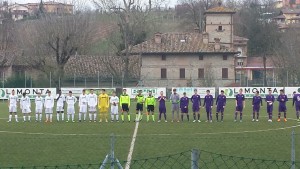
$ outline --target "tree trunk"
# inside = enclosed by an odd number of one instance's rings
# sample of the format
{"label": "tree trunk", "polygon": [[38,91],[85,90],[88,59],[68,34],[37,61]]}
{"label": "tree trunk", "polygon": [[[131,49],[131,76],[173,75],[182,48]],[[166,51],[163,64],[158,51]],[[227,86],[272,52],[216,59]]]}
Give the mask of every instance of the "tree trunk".
{"label": "tree trunk", "polygon": [[268,86],[267,81],[267,72],[266,63],[266,59],[267,59],[265,54],[264,53],[263,59],[264,73],[264,78],[263,76],[264,80],[263,78],[264,82],[264,87],[267,86]]}

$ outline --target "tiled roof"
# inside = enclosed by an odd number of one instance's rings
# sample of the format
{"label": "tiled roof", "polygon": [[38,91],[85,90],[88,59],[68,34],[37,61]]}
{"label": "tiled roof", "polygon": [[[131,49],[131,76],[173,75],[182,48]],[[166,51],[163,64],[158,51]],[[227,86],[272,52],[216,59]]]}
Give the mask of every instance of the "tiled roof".
{"label": "tiled roof", "polygon": [[205,14],[206,13],[235,13],[235,11],[229,8],[227,8],[223,6],[219,6],[217,7],[216,7],[206,10]]}
{"label": "tiled roof", "polygon": [[280,15],[273,18],[274,19],[283,19],[287,18],[283,15]]}
{"label": "tiled roof", "polygon": [[248,41],[250,39],[247,39],[247,38],[234,35],[233,40],[236,41]]}
{"label": "tiled roof", "polygon": [[203,43],[202,34],[198,33],[163,33],[165,34],[161,34],[161,43],[155,43],[155,36],[154,36],[150,39],[139,44],[134,46],[131,51],[132,54],[140,54],[171,53],[215,53],[234,52],[234,50],[224,46],[221,46],[221,50],[216,51],[214,48],[214,44],[205,44]]}
{"label": "tiled roof", "polygon": [[[109,70],[107,66],[112,66],[117,73],[121,75],[122,73],[122,69],[124,66],[124,62],[123,62],[121,57],[119,56],[88,56],[78,55],[80,56],[75,56],[71,57],[69,61],[65,67],[65,73],[66,77],[74,77],[74,73],[77,77],[92,77],[97,78],[98,76],[98,71],[101,78],[111,78],[110,68]],[[137,78],[139,77],[140,69],[139,56],[131,56],[130,58],[129,65],[131,78]]]}
{"label": "tiled roof", "polygon": [[11,66],[14,61],[16,57],[16,53],[14,52],[0,51],[0,62],[1,66],[3,63],[3,66]]}
{"label": "tiled roof", "polygon": [[[263,68],[264,67],[263,62],[263,57],[248,57],[247,60],[247,67],[259,68]],[[272,58],[268,57],[267,58],[266,63],[266,67],[274,67],[274,63]]]}

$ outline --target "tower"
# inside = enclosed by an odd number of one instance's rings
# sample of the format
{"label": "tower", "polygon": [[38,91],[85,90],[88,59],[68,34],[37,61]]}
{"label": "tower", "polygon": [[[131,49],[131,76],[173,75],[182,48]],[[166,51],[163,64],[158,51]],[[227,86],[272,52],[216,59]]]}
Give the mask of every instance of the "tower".
{"label": "tower", "polygon": [[233,47],[233,16],[235,13],[235,11],[226,7],[222,6],[221,2],[219,2],[217,7],[212,8],[207,10],[205,13],[205,32],[208,33],[209,38],[208,41],[210,43],[216,43],[214,42],[220,40],[220,44],[221,44],[228,47]]}

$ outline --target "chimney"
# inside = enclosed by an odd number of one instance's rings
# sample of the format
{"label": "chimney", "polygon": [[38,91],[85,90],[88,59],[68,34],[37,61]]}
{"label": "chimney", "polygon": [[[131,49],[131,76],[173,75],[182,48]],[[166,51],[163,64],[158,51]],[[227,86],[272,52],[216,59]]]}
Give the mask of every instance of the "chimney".
{"label": "chimney", "polygon": [[157,44],[161,44],[162,40],[162,33],[157,32],[156,34],[155,32],[155,43]]}
{"label": "chimney", "polygon": [[205,31],[202,35],[203,42],[204,44],[208,44],[209,42],[209,34],[206,32]]}
{"label": "chimney", "polygon": [[214,38],[215,44],[214,48],[216,50],[214,51],[219,51],[221,49],[220,40],[222,39],[218,38]]}

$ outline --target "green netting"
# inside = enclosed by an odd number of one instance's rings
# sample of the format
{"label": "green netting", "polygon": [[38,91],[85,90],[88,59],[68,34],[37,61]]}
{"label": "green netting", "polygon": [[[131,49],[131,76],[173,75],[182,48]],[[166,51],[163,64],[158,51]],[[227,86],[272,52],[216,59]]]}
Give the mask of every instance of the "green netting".
{"label": "green netting", "polygon": [[[292,161],[284,161],[261,159],[257,159],[224,155],[203,150],[200,151],[200,158],[198,162],[194,164],[200,169],[248,169],[292,169]],[[133,169],[190,169],[192,164],[191,157],[192,150],[166,156],[152,158],[133,160],[130,163],[130,168]],[[10,167],[0,167],[2,169],[27,169],[31,168],[36,169],[95,169],[99,169],[103,163],[93,164],[82,164],[72,165],[50,166],[32,166]],[[104,168],[107,169],[111,168],[111,165],[117,166],[117,162],[111,163],[106,163]],[[295,169],[300,168],[300,163],[295,161],[294,166]],[[120,164],[124,167],[129,164],[127,161],[121,161]]]}

